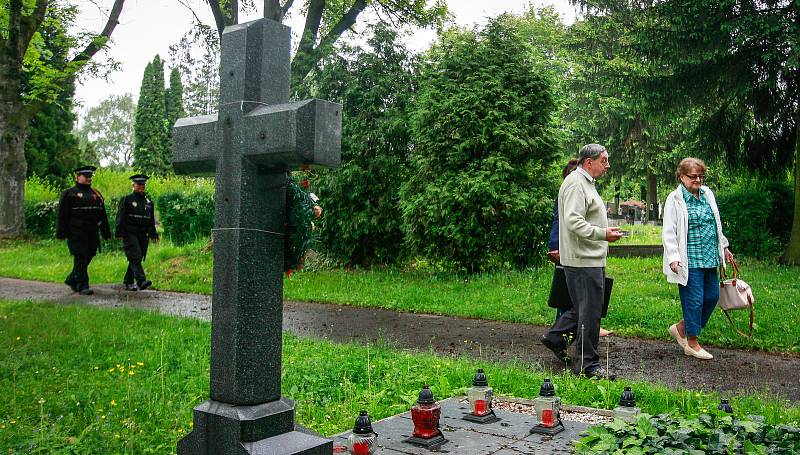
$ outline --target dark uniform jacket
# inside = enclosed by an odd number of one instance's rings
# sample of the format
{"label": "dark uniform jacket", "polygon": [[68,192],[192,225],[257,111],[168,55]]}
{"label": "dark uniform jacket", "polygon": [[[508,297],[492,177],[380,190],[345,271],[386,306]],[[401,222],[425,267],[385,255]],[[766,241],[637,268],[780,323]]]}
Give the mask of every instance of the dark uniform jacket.
{"label": "dark uniform jacket", "polygon": [[102,233],[103,237],[109,239],[111,234],[103,197],[98,191],[87,185],[77,184],[75,186],[64,191],[60,194],[56,231],[56,237],[60,239],[66,239],[83,243],[94,244],[94,239],[99,244],[98,234]]}
{"label": "dark uniform jacket", "polygon": [[122,198],[120,201],[117,215],[115,237],[124,237],[127,235],[145,235],[150,238],[154,239],[158,237],[155,220],[153,202],[147,197],[145,193],[137,193],[135,192]]}

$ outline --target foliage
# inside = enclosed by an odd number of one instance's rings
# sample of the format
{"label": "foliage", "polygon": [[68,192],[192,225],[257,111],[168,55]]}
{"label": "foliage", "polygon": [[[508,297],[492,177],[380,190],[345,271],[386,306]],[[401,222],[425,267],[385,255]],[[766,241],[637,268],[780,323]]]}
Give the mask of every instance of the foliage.
{"label": "foliage", "polygon": [[654,417],[644,414],[635,422],[627,423],[619,419],[601,426],[590,427],[586,436],[576,444],[576,454],[609,454],[624,453],[630,455],[659,454],[671,455],[686,454],[694,455],[713,454],[740,454],[744,455],[769,454],[793,454],[800,451],[800,429],[786,425],[765,424],[763,418],[751,417],[740,418],[718,411],[707,414],[701,414],[694,418],[683,418],[674,414],[662,414]]}
{"label": "foliage", "polygon": [[553,182],[546,171],[557,150],[551,119],[554,106],[551,82],[540,74],[533,48],[520,32],[516,21],[505,15],[492,19],[481,32],[452,30],[442,35],[439,42],[430,50],[420,68],[418,94],[410,126],[414,145],[411,154],[411,167],[414,171],[401,189],[401,205],[406,238],[413,251],[430,259],[454,264],[457,268],[470,272],[505,266],[524,267],[540,263],[552,217]]}
{"label": "foliage", "polygon": [[[104,309],[81,305],[56,305],[43,303],[0,301],[0,387],[6,394],[0,402],[0,446],[9,454],[50,453],[174,453],[175,443],[192,429],[192,407],[207,399],[211,328],[208,322],[164,316],[156,312],[122,308]],[[429,383],[438,400],[462,393],[477,368],[484,368],[497,394],[533,398],[547,373],[515,361],[495,362],[437,357],[429,354],[399,351],[381,344],[355,345],[283,336],[282,394],[297,401],[297,423],[327,436],[351,429],[359,410],[366,408],[375,421],[408,410],[423,383]],[[694,413],[719,401],[715,394],[668,389],[662,386],[618,381],[609,385],[609,393],[619,395],[624,385],[633,385],[642,408],[653,413],[676,409],[683,413]],[[765,414],[769,423],[790,422],[800,420],[800,407],[780,401],[745,395],[731,403],[738,411]],[[569,404],[598,405],[598,382],[568,374],[552,376],[560,397]]]}
{"label": "foliage", "polygon": [[[74,83],[69,86],[61,89],[54,88],[53,102],[42,109],[31,121],[25,146],[25,159],[27,163],[27,176],[38,175],[55,182],[62,182],[83,159],[77,140],[71,133],[76,116],[72,113],[74,90]],[[67,64],[72,40],[67,34],[66,29],[74,18],[71,11],[57,9],[41,24],[32,49],[27,58],[23,73],[23,87],[30,87],[40,79],[42,71],[62,71]]]}
{"label": "foliage", "polygon": [[774,258],[780,255],[788,242],[794,207],[794,194],[787,183],[762,183],[744,187],[732,192],[719,195],[717,199],[724,232],[731,244],[731,250],[738,254],[758,258]]}
{"label": "foliage", "polygon": [[284,258],[284,270],[288,272],[302,268],[306,252],[310,249],[315,239],[313,233],[314,228],[313,215],[314,204],[307,190],[302,187],[291,175],[287,180],[286,196],[287,212],[287,219]]}
{"label": "foliage", "polygon": [[57,210],[59,190],[48,180],[36,176],[32,176],[26,180],[25,205],[24,203],[26,232],[31,235],[38,238],[54,238]]}
{"label": "foliage", "polygon": [[342,165],[335,169],[319,171],[314,182],[326,212],[320,235],[320,251],[330,258],[349,265],[365,265],[394,263],[400,259],[403,238],[398,196],[400,186],[408,177],[407,155],[410,148],[408,124],[414,87],[409,53],[398,40],[398,34],[387,27],[377,27],[368,41],[368,48],[344,48],[334,57],[325,60],[307,82],[309,95],[338,102],[343,104]]}
{"label": "foliage", "polygon": [[[219,38],[215,30],[203,25],[197,25],[181,37],[179,42],[170,46],[169,51],[171,66],[178,69],[182,81],[183,95],[183,105],[188,116],[207,115],[216,111],[219,97]],[[202,56],[195,56],[197,47],[203,50]]]}
{"label": "foliage", "polygon": [[172,169],[172,152],[170,146],[171,129],[167,127],[167,118],[163,62],[157,54],[153,61],[146,66],[144,73],[135,115],[133,162],[135,168],[145,173],[153,175],[163,175],[169,173]]}
{"label": "foliage", "polygon": [[200,189],[188,193],[176,192],[169,192],[155,197],[155,203],[165,235],[177,245],[182,245],[210,236],[213,227],[214,207],[214,192],[206,189]]}
{"label": "foliage", "polygon": [[133,163],[133,145],[134,119],[136,108],[131,94],[127,93],[123,95],[111,95],[96,106],[91,107],[82,119],[78,134],[83,144],[91,143],[99,159],[111,167],[120,169],[129,168]]}

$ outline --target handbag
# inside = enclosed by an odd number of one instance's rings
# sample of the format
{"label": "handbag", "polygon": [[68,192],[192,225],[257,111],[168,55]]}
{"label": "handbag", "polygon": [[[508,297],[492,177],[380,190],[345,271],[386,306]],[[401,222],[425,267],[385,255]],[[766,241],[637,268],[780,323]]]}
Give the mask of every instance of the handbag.
{"label": "handbag", "polygon": [[[568,291],[565,272],[563,266],[557,265],[554,270],[548,302],[548,306],[552,308],[556,308],[568,311],[574,307]],[[611,294],[613,286],[613,279],[609,277],[605,277],[604,290],[604,303],[601,317],[606,317],[610,301]]]}
{"label": "handbag", "polygon": [[[731,264],[733,269],[733,278],[727,279],[725,268],[721,268],[720,295],[718,305],[725,315],[731,325],[737,333],[744,337],[752,337],[754,318],[754,299],[751,287],[744,281],[739,278],[739,269],[738,264],[735,260],[731,260]],[[729,314],[731,310],[740,310],[749,308],[750,312],[749,335],[746,335],[736,327]]]}

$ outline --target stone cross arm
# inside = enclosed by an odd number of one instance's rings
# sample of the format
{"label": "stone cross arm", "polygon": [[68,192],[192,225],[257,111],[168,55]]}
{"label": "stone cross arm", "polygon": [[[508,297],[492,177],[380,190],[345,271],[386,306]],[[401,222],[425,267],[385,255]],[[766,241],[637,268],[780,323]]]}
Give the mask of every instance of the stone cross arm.
{"label": "stone cross arm", "polygon": [[179,119],[173,131],[174,155],[174,166],[177,173],[200,175],[214,173],[222,149],[226,159],[247,159],[263,170],[282,170],[298,168],[302,166],[319,167],[334,167],[340,164],[341,124],[341,106],[327,101],[313,99],[298,102],[258,106],[246,113],[242,111],[248,103],[238,103],[221,110],[219,114]]}

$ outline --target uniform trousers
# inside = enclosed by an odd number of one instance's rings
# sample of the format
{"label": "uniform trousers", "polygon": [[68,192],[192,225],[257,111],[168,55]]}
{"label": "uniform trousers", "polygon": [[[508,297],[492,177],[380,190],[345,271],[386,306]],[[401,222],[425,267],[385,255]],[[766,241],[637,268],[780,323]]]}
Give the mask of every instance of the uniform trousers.
{"label": "uniform trousers", "polygon": [[149,241],[147,234],[126,234],[123,238],[123,247],[129,264],[123,282],[125,284],[134,284],[134,279],[138,285],[146,280],[146,276],[142,264],[146,257]]}

